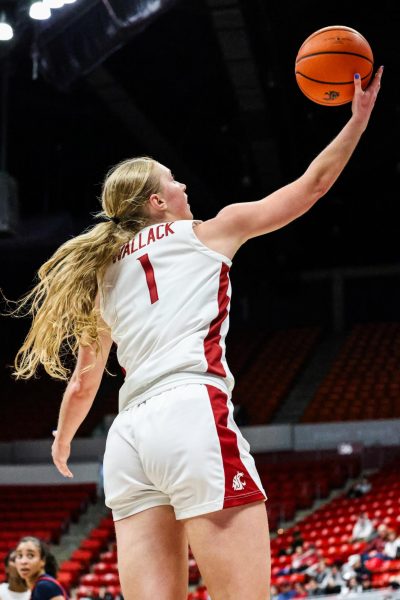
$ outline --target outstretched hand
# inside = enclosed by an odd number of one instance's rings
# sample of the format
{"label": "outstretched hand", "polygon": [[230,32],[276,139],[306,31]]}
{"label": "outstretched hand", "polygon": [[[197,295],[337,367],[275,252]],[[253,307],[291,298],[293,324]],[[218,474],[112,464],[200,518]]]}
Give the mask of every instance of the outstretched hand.
{"label": "outstretched hand", "polygon": [[52,433],[55,439],[52,445],[52,455],[53,461],[59,472],[65,477],[71,478],[74,476],[67,466],[67,462],[70,455],[71,445],[69,444],[61,443],[57,438],[57,431],[53,431]]}
{"label": "outstretched hand", "polygon": [[361,78],[354,76],[355,91],[352,103],[352,109],[353,117],[365,125],[366,128],[377,97],[380,87],[381,80],[383,72],[383,65],[377,71],[373,80],[365,90],[362,89]]}

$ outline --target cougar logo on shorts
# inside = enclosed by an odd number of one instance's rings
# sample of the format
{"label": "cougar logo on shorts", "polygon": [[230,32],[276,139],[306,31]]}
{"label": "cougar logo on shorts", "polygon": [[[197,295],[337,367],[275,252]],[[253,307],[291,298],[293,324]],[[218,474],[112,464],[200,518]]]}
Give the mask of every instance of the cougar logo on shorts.
{"label": "cougar logo on shorts", "polygon": [[246,485],[246,482],[240,479],[244,476],[243,472],[237,472],[233,479],[232,486],[235,491],[243,490]]}

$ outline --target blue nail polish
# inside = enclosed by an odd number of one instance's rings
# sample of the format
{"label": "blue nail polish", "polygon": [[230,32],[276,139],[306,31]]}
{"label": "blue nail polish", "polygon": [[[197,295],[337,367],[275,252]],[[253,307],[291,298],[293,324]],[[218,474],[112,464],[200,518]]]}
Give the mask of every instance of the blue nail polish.
{"label": "blue nail polish", "polygon": [[361,76],[357,73],[354,75],[355,79],[359,79],[360,77]]}

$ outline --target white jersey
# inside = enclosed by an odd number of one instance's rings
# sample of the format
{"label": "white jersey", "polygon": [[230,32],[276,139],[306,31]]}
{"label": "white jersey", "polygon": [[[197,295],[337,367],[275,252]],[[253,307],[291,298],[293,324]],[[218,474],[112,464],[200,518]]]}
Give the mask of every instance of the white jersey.
{"label": "white jersey", "polygon": [[225,359],[225,338],[228,330],[231,289],[229,278],[230,259],[204,245],[197,237],[193,229],[194,220],[181,220],[170,223],[155,224],[145,228],[122,247],[106,272],[100,295],[101,314],[111,329],[112,338],[117,345],[117,353],[119,362],[126,372],[125,381],[120,391],[119,407],[120,411],[132,404],[141,402],[154,395],[177,385],[188,383],[200,383],[213,385],[230,394],[234,381]]}
{"label": "white jersey", "polygon": [[6,582],[0,584],[0,600],[29,600],[32,591],[28,590],[23,592],[16,592],[9,589],[9,584]]}

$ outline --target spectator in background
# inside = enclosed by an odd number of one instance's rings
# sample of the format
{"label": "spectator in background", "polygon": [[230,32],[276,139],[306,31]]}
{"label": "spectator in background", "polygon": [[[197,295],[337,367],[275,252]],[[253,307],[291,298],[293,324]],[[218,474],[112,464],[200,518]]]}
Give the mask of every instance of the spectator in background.
{"label": "spectator in background", "polygon": [[6,579],[6,581],[0,584],[0,600],[29,600],[31,594],[24,580],[19,575],[15,563],[15,549],[8,552],[4,560]]}
{"label": "spectator in background", "polygon": [[355,577],[359,583],[365,579],[371,578],[372,574],[370,570],[363,563],[361,555],[357,554],[348,557],[348,561],[343,565],[342,570],[342,575],[346,582]]}
{"label": "spectator in background", "polygon": [[319,586],[321,586],[321,582],[331,573],[331,570],[326,563],[325,559],[320,559],[318,562],[313,564],[306,570],[306,574],[313,577],[316,581]]}
{"label": "spectator in background", "polygon": [[293,540],[291,544],[286,548],[282,548],[280,549],[278,554],[279,556],[286,555],[293,555],[295,552],[297,547],[301,546],[302,547],[304,543],[301,532],[299,529],[295,529],[293,533]]}
{"label": "spectator in background", "polygon": [[293,555],[291,565],[291,573],[301,572],[305,570],[314,564],[318,561],[320,557],[317,552],[315,546],[312,545],[308,550],[304,551],[303,546],[297,546]]}
{"label": "spectator in background", "polygon": [[350,596],[356,596],[363,591],[362,586],[359,582],[358,582],[356,577],[351,577],[348,582],[346,586],[342,589],[341,595]]}
{"label": "spectator in background", "polygon": [[384,550],[388,537],[388,527],[383,523],[378,526],[377,530],[377,534],[369,543],[364,550],[362,555],[362,559],[366,560],[373,557],[384,558]]}
{"label": "spectator in background", "polygon": [[316,596],[321,594],[321,592],[317,582],[316,581],[314,577],[310,577],[309,581],[305,584],[305,588],[309,597],[312,596]]}
{"label": "spectator in background", "polygon": [[290,546],[289,545],[288,553],[293,554],[296,550],[296,548],[300,546],[303,547],[304,542],[300,529],[296,529],[293,533],[293,540]]}
{"label": "spectator in background", "polygon": [[271,600],[277,600],[279,592],[279,591],[276,585],[271,585],[270,592],[270,596]]}
{"label": "spectator in background", "polygon": [[326,595],[333,594],[340,594],[347,584],[343,578],[339,568],[339,564],[333,564],[331,568],[329,573],[327,573],[323,579],[320,584],[321,593]]}
{"label": "spectator in background", "polygon": [[57,563],[55,558],[43,541],[35,537],[27,536],[21,539],[16,548],[15,565],[20,576],[25,582],[31,593],[30,600],[68,600],[68,597],[64,589],[59,582],[55,579],[57,571]]}
{"label": "spectator in background", "polygon": [[358,498],[363,496],[369,492],[372,488],[372,486],[368,479],[364,476],[350,488],[347,494],[347,497],[352,498]]}
{"label": "spectator in background", "polygon": [[298,582],[297,581],[294,585],[294,589],[296,593],[294,597],[295,598],[304,598],[308,596],[307,592],[304,585],[302,583]]}
{"label": "spectator in background", "polygon": [[389,559],[395,559],[400,557],[400,536],[398,536],[395,530],[391,529],[387,531],[387,539],[383,549],[384,558]]}
{"label": "spectator in background", "polygon": [[288,582],[286,582],[281,585],[281,590],[277,597],[277,600],[290,600],[297,595],[295,590],[291,588],[291,584]]}
{"label": "spectator in background", "polygon": [[370,591],[373,589],[372,582],[370,578],[366,579],[364,579],[361,584],[362,586],[362,590],[363,592]]}
{"label": "spectator in background", "polygon": [[370,539],[374,532],[374,527],[372,522],[369,518],[367,512],[361,512],[353,528],[352,535],[350,541],[350,543],[358,541],[361,541]]}

